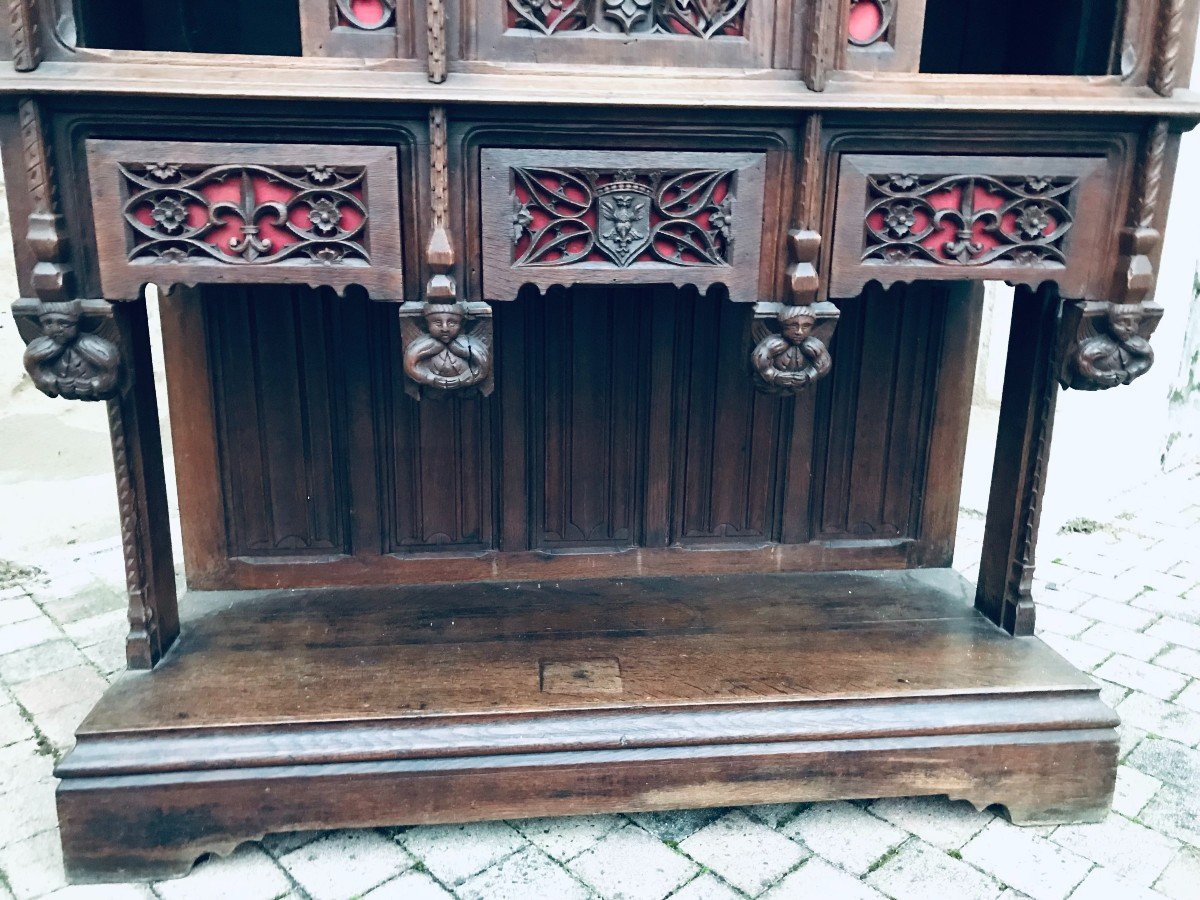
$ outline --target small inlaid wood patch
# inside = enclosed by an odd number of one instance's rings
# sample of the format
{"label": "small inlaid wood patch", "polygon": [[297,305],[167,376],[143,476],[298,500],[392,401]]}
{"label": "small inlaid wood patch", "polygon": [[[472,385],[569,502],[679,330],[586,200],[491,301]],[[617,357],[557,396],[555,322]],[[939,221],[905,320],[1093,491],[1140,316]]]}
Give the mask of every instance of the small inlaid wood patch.
{"label": "small inlaid wood patch", "polygon": [[619,660],[615,657],[598,659],[563,661],[541,661],[540,666],[540,687],[542,692],[573,695],[614,694],[623,693]]}

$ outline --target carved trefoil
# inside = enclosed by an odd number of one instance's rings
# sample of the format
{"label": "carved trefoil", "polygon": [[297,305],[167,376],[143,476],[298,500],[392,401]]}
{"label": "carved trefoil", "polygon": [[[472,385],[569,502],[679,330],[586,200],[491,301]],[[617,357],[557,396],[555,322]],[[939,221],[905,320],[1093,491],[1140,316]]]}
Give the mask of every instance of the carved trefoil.
{"label": "carved trefoil", "polygon": [[525,282],[544,288],[557,284],[661,282],[705,288],[716,283],[727,284],[734,301],[757,301],[757,271],[763,224],[763,155],[747,153],[658,153],[483,149],[484,285],[488,298],[513,297]]}
{"label": "carved trefoil", "polygon": [[783,395],[797,394],[830,375],[833,363],[829,348],[840,314],[836,304],[825,302],[796,306],[769,302],[757,303],[752,331],[755,345],[750,358],[756,388],[765,393]]}
{"label": "carved trefoil", "polygon": [[339,288],[358,283],[380,300],[403,296],[396,150],[392,148],[319,145],[167,143],[87,141],[96,235],[105,297],[135,298],[143,284],[252,283],[298,283]]}

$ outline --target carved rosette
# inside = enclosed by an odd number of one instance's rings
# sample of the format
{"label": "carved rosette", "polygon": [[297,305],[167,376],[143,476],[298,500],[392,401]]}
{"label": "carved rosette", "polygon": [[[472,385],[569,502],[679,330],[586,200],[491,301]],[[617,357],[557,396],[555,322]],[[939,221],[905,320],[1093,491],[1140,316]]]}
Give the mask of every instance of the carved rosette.
{"label": "carved rosette", "polygon": [[107,400],[116,396],[121,388],[122,362],[118,348],[111,335],[111,310],[107,301],[84,301],[46,302],[23,298],[13,304],[13,311],[19,330],[27,345],[23,359],[25,368],[36,387],[48,396],[87,401]]}
{"label": "carved rosette", "polygon": [[795,306],[772,302],[756,304],[755,317],[752,333],[755,344],[750,357],[755,386],[762,392],[777,395],[797,395],[829,375],[833,364],[829,348],[841,312],[833,303],[824,302]]}

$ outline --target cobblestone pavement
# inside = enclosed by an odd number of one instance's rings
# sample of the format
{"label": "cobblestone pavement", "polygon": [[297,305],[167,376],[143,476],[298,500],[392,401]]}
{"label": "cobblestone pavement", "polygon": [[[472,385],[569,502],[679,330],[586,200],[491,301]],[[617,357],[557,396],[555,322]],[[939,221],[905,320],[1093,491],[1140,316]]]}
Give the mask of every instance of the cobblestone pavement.
{"label": "cobblestone pavement", "polygon": [[[38,557],[39,570],[9,565],[0,579],[0,898],[126,898],[271,900],[275,898],[414,900],[455,897],[470,900],[608,898],[698,900],[733,898],[1016,898],[1089,900],[1200,897],[1200,500],[1200,468],[1165,475],[1118,500],[1111,522],[1071,522],[1065,532],[1043,537],[1037,592],[1041,638],[1101,683],[1106,701],[1121,714],[1123,744],[1114,813],[1101,825],[1016,828],[995,815],[941,798],[784,805],[657,814],[515,821],[473,825],[286,834],[242,846],[229,857],[204,860],[187,878],[150,885],[65,887],[53,803],[52,765],[71,744],[73,728],[120,669],[124,620],[119,547],[115,539],[69,545]],[[960,530],[958,567],[971,577],[979,556],[982,521],[968,512]]]}

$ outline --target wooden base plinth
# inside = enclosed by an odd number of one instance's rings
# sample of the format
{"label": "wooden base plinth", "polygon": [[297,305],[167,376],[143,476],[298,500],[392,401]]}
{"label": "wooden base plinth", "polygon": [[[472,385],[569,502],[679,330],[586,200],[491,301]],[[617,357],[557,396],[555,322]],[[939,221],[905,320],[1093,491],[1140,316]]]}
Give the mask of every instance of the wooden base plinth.
{"label": "wooden base plinth", "polygon": [[1100,702],[1096,687],[1035,638],[1010,638],[972,610],[973,587],[950,571],[731,576],[192,595],[182,637],[158,669],[122,676],[79,729],[77,748],[60,764],[58,804],[67,872],[75,880],[156,879],[185,873],[198,857],[274,831],[390,825],[887,796],[948,794],[982,807],[1000,803],[1018,824],[1102,819],[1112,798],[1117,758],[1116,716]]}

